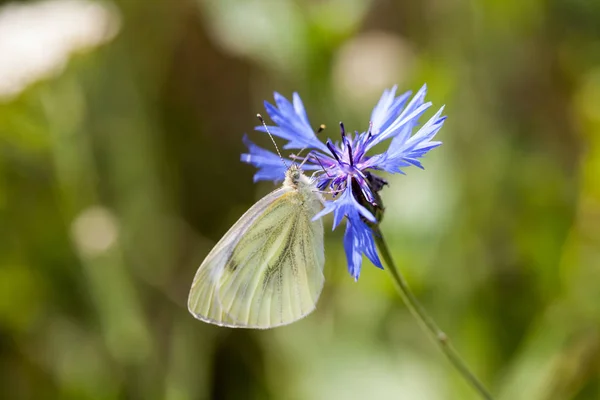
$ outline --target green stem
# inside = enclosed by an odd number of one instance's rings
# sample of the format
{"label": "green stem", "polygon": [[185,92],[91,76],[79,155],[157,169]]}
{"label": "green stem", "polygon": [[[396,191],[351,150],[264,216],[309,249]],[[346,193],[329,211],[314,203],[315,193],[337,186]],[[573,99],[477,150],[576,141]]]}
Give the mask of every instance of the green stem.
{"label": "green stem", "polygon": [[386,243],[381,232],[378,228],[374,228],[374,238],[380,253],[387,267],[403,300],[412,314],[426,331],[430,334],[431,338],[437,343],[442,351],[455,368],[462,376],[478,393],[483,399],[492,400],[492,396],[485,387],[473,373],[450,343],[447,336],[437,325],[420,304],[417,299],[408,286],[404,278],[394,263]]}

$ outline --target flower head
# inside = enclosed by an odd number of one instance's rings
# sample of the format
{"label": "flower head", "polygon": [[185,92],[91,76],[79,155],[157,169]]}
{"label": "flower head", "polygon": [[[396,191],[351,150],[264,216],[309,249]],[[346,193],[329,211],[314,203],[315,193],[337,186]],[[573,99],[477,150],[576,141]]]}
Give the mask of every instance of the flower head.
{"label": "flower head", "polygon": [[[316,215],[314,220],[333,212],[333,230],[346,217],[344,244],[350,274],[357,280],[360,274],[363,253],[377,267],[382,268],[375,246],[371,224],[378,224],[374,210],[384,210],[377,193],[387,182],[372,172],[379,171],[405,174],[401,169],[413,165],[423,169],[419,159],[442,142],[432,140],[443,124],[446,117],[442,115],[443,107],[413,134],[421,116],[432,104],[424,102],[427,86],[423,86],[410,100],[410,91],[396,97],[396,85],[393,89],[385,90],[372,112],[368,130],[362,133],[348,134],[344,125],[340,123],[341,139],[335,142],[329,139],[324,143],[317,137],[310,124],[303,104],[298,94],[294,92],[292,103],[276,92],[274,96],[276,106],[265,102],[267,112],[276,125],[268,127],[270,133],[287,141],[283,149],[311,149],[302,169],[316,171],[317,185],[321,190],[329,190],[333,195],[333,199],[326,202],[324,209]],[[286,170],[278,155],[256,145],[244,137],[249,152],[242,155],[241,160],[259,168],[253,180],[281,180]],[[374,145],[389,141],[387,149],[383,153],[371,154]],[[266,127],[260,126],[255,130],[264,132]]]}

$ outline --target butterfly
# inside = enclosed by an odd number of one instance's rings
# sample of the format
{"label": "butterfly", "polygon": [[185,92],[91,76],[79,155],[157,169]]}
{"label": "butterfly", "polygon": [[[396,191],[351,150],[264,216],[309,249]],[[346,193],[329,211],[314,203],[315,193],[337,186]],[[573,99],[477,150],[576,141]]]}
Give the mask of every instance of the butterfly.
{"label": "butterfly", "polygon": [[306,316],[314,310],[324,284],[324,257],[323,226],[321,220],[312,221],[313,217],[322,209],[324,201],[313,180],[302,173],[301,167],[294,164],[287,169],[283,185],[254,204],[230,229],[210,252],[197,270],[188,298],[188,309],[194,317],[205,322],[227,327],[265,329],[289,324]]}

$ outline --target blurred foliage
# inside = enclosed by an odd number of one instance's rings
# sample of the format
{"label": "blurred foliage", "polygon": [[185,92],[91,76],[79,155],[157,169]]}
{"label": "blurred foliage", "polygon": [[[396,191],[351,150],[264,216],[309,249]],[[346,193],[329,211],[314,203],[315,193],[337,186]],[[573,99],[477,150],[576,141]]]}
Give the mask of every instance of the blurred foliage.
{"label": "blurred foliage", "polygon": [[[474,370],[501,400],[598,399],[600,392],[600,2],[584,0],[469,1],[319,0],[172,0],[132,1],[94,3],[109,10],[117,30],[108,43],[85,46],[66,55],[68,62],[56,71],[35,79],[22,91],[0,100],[0,389],[6,399],[428,399],[471,399],[476,398],[406,311],[386,274],[366,263],[358,284],[347,275],[340,232],[327,234],[326,286],[316,311],[302,322],[270,331],[227,330],[198,322],[187,313],[186,298],[195,270],[215,242],[253,202],[272,189],[272,184],[252,184],[253,168],[239,162],[243,132],[250,132],[272,91],[301,93],[313,125],[344,123],[353,129],[366,130],[370,110],[383,89],[399,83],[401,90],[415,90],[425,81],[435,106],[446,104],[447,121],[439,135],[444,144],[424,159],[425,171],[409,169],[406,176],[389,177],[390,186],[381,192],[388,211],[382,229],[413,289]],[[31,25],[32,38],[41,38],[59,13]],[[52,51],[49,45],[34,54],[41,59]],[[270,146],[262,135],[249,133],[256,142]],[[16,54],[0,53],[0,67]],[[12,38],[21,50],[30,38]],[[52,0],[70,7],[80,0]],[[0,14],[14,6],[0,1]],[[337,136],[335,127],[323,134]]]}

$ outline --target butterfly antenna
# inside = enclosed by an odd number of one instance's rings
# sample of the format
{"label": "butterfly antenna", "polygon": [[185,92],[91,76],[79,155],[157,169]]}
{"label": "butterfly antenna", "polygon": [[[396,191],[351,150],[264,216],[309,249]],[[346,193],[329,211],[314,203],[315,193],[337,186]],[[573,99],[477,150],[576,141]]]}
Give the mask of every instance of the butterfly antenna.
{"label": "butterfly antenna", "polygon": [[285,167],[286,167],[287,170],[289,167],[282,156],[278,147],[264,120],[261,114],[257,114],[257,117],[262,124],[270,138],[276,150],[276,151]]}

